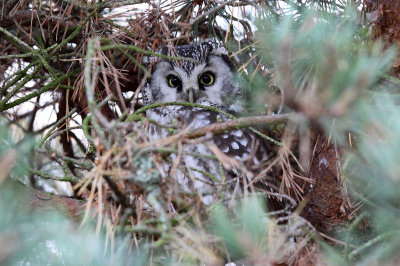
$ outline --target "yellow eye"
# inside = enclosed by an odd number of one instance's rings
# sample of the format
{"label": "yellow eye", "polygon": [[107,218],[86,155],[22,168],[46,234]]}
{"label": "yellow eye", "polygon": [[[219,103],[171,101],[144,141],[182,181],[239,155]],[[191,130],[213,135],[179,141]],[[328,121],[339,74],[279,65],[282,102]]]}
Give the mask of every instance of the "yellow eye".
{"label": "yellow eye", "polygon": [[167,77],[168,85],[171,87],[175,88],[181,85],[181,81],[180,80],[177,76],[173,75],[170,75]]}
{"label": "yellow eye", "polygon": [[202,74],[200,78],[200,83],[206,86],[209,86],[213,84],[215,80],[214,76],[211,72],[207,72],[203,74]]}

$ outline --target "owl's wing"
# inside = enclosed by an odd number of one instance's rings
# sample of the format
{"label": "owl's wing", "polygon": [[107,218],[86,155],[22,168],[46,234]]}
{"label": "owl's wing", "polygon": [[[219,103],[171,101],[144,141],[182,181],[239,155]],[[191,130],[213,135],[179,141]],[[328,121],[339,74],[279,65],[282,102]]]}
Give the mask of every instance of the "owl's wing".
{"label": "owl's wing", "polygon": [[285,207],[284,206],[283,202],[275,196],[269,195],[267,194],[276,194],[279,190],[279,180],[274,174],[272,166],[276,157],[276,147],[272,148],[272,145],[268,145],[264,139],[248,129],[236,129],[221,135],[215,135],[213,138],[214,142],[226,155],[239,161],[242,165],[241,169],[230,169],[229,174],[234,176],[240,175],[241,183],[250,191],[256,191],[265,193],[268,197],[268,205],[271,210],[279,210]]}
{"label": "owl's wing", "polygon": [[[279,179],[275,176],[271,166],[277,155],[277,148],[275,144],[272,145],[263,138],[253,132],[249,129],[234,129],[221,134],[217,134],[212,137],[212,143],[223,153],[229,157],[234,159],[240,164],[235,167],[228,167],[226,175],[233,179],[238,178],[241,185],[241,193],[245,189],[252,191],[264,192],[266,194],[277,194],[279,190]],[[213,123],[226,120],[227,118],[215,112],[202,110],[188,113],[187,122],[197,128]],[[275,210],[282,209],[284,206],[283,201],[275,196],[269,195],[268,200],[270,209]]]}

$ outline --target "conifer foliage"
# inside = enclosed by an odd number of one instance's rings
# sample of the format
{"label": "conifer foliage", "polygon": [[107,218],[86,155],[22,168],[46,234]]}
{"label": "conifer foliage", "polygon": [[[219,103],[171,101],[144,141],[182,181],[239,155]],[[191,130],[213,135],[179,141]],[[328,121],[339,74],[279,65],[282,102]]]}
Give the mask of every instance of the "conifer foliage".
{"label": "conifer foliage", "polygon": [[[238,1],[172,0],[148,1],[134,0],[120,1],[54,0],[44,1],[0,0],[0,264],[65,265],[141,265],[145,264],[256,265],[283,264],[296,265],[337,264],[397,264],[399,247],[400,153],[399,59],[398,55],[400,6],[389,0],[351,1]],[[159,48],[197,42],[208,38],[215,40],[226,47],[238,71],[238,79],[246,93],[247,113],[223,123],[213,124],[194,132],[187,132],[173,125],[169,127],[172,137],[149,143],[147,129],[150,121],[144,111],[161,105],[143,105],[140,92],[153,67],[152,59],[165,56],[158,53]],[[221,201],[205,206],[198,195],[184,193],[159,166],[182,155],[181,142],[191,142],[206,134],[216,134],[238,128],[250,128],[264,138],[271,151],[271,160],[260,170],[270,172],[277,180],[277,192],[255,191],[232,200],[231,205]],[[238,163],[215,152],[211,159],[219,160],[222,167]],[[272,209],[266,203],[271,197],[280,202],[280,208]],[[181,166],[178,160],[169,162],[176,168]],[[192,107],[191,103],[168,103]],[[225,192],[223,183],[216,193]]]}

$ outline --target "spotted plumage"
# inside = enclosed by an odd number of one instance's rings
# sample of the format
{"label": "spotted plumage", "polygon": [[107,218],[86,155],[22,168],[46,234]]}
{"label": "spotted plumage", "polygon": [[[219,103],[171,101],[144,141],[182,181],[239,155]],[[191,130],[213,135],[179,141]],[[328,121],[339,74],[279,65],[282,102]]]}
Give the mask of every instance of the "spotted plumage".
{"label": "spotted plumage", "polygon": [[[182,145],[182,149],[179,155],[175,154],[170,157],[170,163],[164,163],[161,170],[168,174],[180,184],[184,192],[198,194],[204,203],[208,204],[217,198],[230,199],[233,194],[241,194],[246,190],[251,190],[249,185],[256,177],[266,184],[267,175],[257,176],[268,161],[268,155],[261,139],[248,129],[228,131],[224,134],[206,136],[198,140],[185,141]],[[206,41],[201,43],[161,49],[161,53],[168,56],[189,58],[191,60],[177,60],[157,59],[152,76],[147,81],[142,92],[144,104],[149,104],[159,102],[191,102],[208,106],[214,106],[228,113],[237,114],[244,112],[244,96],[235,78],[235,69],[225,49],[212,41]],[[159,125],[173,126],[187,130],[194,130],[216,122],[227,120],[225,116],[215,112],[196,107],[187,107],[170,105],[148,110],[146,116],[157,124],[149,124],[149,139],[153,141],[170,135],[169,131]],[[231,165],[222,164],[217,160],[210,158],[216,154],[209,147],[216,147],[224,154],[232,158]],[[172,167],[174,160],[181,160],[177,167]],[[224,193],[215,193],[219,188],[223,188]]]}

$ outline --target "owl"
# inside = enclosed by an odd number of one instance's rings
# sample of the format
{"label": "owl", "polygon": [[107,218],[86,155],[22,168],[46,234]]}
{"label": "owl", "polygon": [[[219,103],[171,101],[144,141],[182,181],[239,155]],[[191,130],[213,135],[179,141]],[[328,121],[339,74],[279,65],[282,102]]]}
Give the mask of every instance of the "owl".
{"label": "owl", "polygon": [[[170,155],[169,162],[165,162],[160,170],[167,174],[179,184],[180,192],[198,195],[205,205],[217,200],[229,201],[249,190],[254,190],[254,185],[258,183],[258,189],[272,189],[270,177],[262,171],[268,164],[269,155],[263,140],[248,129],[237,129],[214,135],[209,134],[200,139],[182,141],[181,153]],[[236,80],[235,67],[224,47],[211,40],[207,40],[197,44],[184,45],[170,48],[164,46],[160,52],[166,56],[186,58],[185,60],[156,59],[151,77],[146,82],[142,90],[143,104],[173,102],[187,102],[216,107],[224,112],[240,116],[244,111],[244,93]],[[164,128],[171,125],[188,131],[197,129],[218,122],[223,122],[229,118],[219,113],[197,107],[186,107],[175,105],[168,105],[147,110],[146,117],[152,122],[149,126],[149,140],[154,141],[172,134]],[[224,162],[212,158],[216,153],[218,158],[224,158]],[[171,166],[178,160],[176,167]]]}

